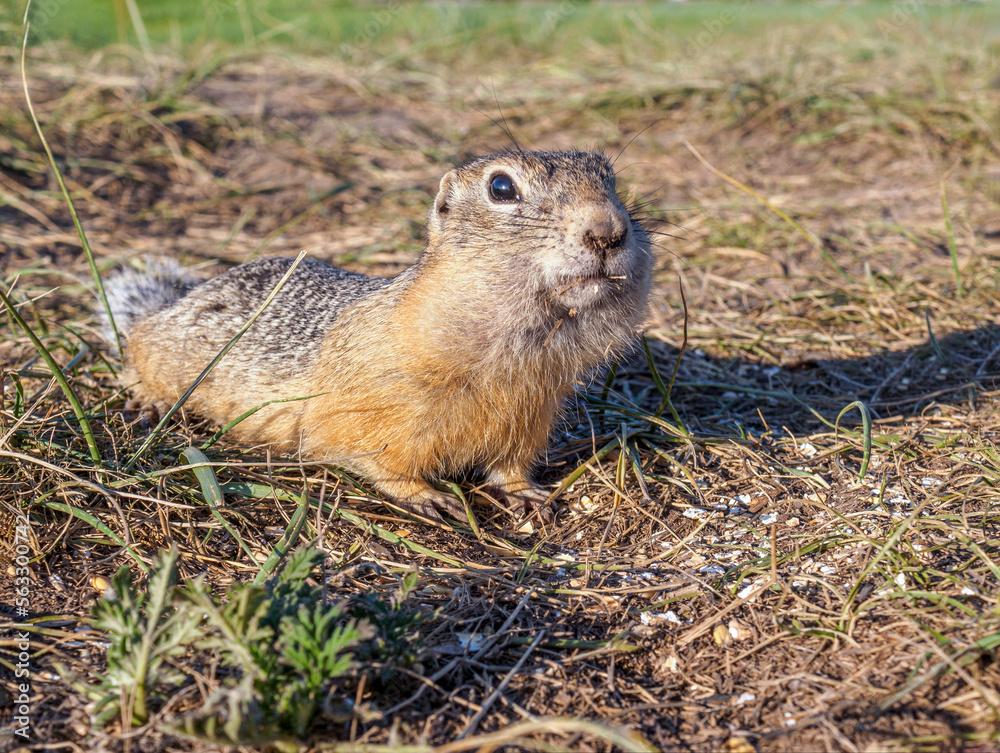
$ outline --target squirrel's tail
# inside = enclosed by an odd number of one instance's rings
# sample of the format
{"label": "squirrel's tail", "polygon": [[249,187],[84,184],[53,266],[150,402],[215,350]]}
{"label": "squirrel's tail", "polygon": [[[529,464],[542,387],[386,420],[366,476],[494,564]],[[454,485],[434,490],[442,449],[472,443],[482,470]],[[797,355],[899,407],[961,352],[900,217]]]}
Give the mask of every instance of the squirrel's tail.
{"label": "squirrel's tail", "polygon": [[[124,268],[105,281],[104,288],[116,327],[124,339],[134,324],[148,316],[171,305],[185,295],[198,281],[173,260],[159,261],[149,260],[144,272]],[[102,321],[104,338],[110,343],[115,344],[114,332],[105,310],[100,306],[97,312]]]}

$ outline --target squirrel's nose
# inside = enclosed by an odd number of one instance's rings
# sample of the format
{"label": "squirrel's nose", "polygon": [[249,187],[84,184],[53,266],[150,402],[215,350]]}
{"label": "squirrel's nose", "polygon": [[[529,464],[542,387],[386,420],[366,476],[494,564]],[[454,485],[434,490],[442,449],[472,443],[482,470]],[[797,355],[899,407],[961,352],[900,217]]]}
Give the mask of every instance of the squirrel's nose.
{"label": "squirrel's nose", "polygon": [[618,212],[603,212],[601,217],[597,219],[584,231],[582,239],[585,246],[603,258],[620,250],[626,236],[627,228],[624,221]]}

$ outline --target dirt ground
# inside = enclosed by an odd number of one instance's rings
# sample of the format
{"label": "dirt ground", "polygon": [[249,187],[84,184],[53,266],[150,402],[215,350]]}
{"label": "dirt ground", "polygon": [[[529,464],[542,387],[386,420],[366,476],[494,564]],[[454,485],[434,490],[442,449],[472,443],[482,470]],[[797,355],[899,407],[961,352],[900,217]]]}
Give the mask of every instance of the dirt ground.
{"label": "dirt ground", "polygon": [[[996,49],[953,39],[925,57],[902,32],[891,51],[859,40],[823,45],[787,38],[669,72],[660,62],[575,73],[536,58],[491,78],[449,62],[418,59],[391,68],[327,57],[229,55],[208,48],[191,60],[160,59],[155,76],[134,56],[82,55],[57,47],[32,51],[27,86],[102,271],[150,257],[173,257],[207,276],[259,255],[308,255],[374,275],[394,275],[418,258],[426,212],[448,167],[509,144],[497,112],[522,148],[596,147],[615,157],[618,176],[658,234],[656,282],[645,340],[608,381],[600,377],[568,408],[539,471],[549,490],[581,470],[561,496],[556,524],[525,535],[487,507],[478,507],[480,530],[442,531],[408,521],[321,467],[286,463],[221,443],[208,452],[223,484],[250,480],[293,495],[254,498],[226,491],[227,515],[262,559],[285,526],[302,488],[359,516],[354,522],[318,511],[301,538],[316,539],[331,556],[324,578],[330,599],[397,593],[406,572],[419,574],[406,608],[423,614],[419,661],[384,684],[358,671],[341,691],[358,701],[354,718],[322,720],[311,747],[354,744],[606,751],[613,743],[589,729],[559,727],[552,718],[587,719],[631,732],[661,751],[997,750],[1000,745],[1000,516],[996,486],[1000,478],[1000,298],[1000,95]],[[97,476],[67,403],[25,333],[7,317],[0,342],[0,481],[3,500],[31,516],[32,737],[26,749],[203,750],[207,746],[166,733],[165,722],[200,705],[212,677],[191,680],[140,729],[92,728],[86,701],[55,672],[55,661],[88,678],[102,672],[104,644],[82,621],[98,594],[92,580],[133,561],[106,528],[148,561],[172,541],[180,548],[182,576],[205,575],[220,592],[259,569],[217,524],[178,452],[213,432],[193,415],[180,418],[130,475],[120,469],[145,436],[122,416],[124,397],[102,359],[87,260],[24,106],[15,49],[4,49],[0,75],[0,274],[24,318],[64,368],[92,418],[110,477]],[[13,579],[0,584],[0,722],[8,727],[16,694]],[[864,427],[858,407],[836,416],[858,400],[871,412],[871,456],[863,479]],[[657,381],[668,383],[684,347],[667,409]],[[473,635],[497,639],[478,651]]]}

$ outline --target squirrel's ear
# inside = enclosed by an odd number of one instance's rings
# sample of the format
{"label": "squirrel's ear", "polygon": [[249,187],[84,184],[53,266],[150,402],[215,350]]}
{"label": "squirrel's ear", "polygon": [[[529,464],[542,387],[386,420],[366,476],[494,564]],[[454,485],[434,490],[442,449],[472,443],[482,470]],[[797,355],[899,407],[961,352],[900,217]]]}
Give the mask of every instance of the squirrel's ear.
{"label": "squirrel's ear", "polygon": [[447,214],[450,210],[453,197],[453,189],[458,180],[457,171],[452,170],[445,174],[442,178],[439,185],[439,190],[435,200],[434,209],[435,214],[442,215]]}
{"label": "squirrel's ear", "polygon": [[458,176],[457,171],[451,170],[440,181],[439,190],[429,217],[428,234],[432,246],[443,231],[448,215],[455,200],[455,189],[458,182]]}

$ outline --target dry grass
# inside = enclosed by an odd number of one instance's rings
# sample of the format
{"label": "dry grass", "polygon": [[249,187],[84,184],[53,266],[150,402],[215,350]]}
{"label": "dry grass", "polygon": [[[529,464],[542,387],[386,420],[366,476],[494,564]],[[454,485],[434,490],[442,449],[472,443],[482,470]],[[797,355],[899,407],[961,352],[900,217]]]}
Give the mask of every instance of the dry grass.
{"label": "dry grass", "polygon": [[[255,575],[307,489],[314,508],[301,535],[329,551],[325,584],[332,599],[396,593],[406,572],[419,574],[407,608],[424,613],[420,662],[383,685],[360,669],[341,690],[360,701],[356,718],[323,723],[313,743],[442,744],[482,733],[481,747],[516,744],[501,732],[515,722],[543,717],[581,717],[632,730],[662,750],[996,750],[1000,717],[1000,510],[1000,340],[997,259],[1000,254],[1000,97],[994,78],[998,42],[971,28],[939,28],[936,50],[927,52],[918,25],[899,24],[891,35],[783,27],[758,42],[665,61],[638,31],[628,53],[594,47],[573,68],[533,55],[488,77],[420,53],[395,66],[271,54],[249,58],[202,47],[184,61],[164,57],[151,81],[134,53],[86,58],[58,47],[31,52],[29,88],[103,270],[148,255],[170,255],[210,273],[260,254],[310,255],[369,273],[393,275],[419,254],[423,216],[448,165],[506,143],[490,118],[495,92],[521,145],[553,148],[596,144],[618,154],[621,179],[665,221],[646,359],[641,351],[570,408],[541,470],[550,489],[577,471],[554,527],[523,537],[481,507],[481,535],[419,527],[374,502],[334,469],[291,463],[221,444],[208,451],[226,495],[224,507],[212,510],[180,452],[212,435],[193,415],[178,419],[129,474],[121,470],[145,437],[142,425],[126,422],[107,349],[98,345],[87,264],[23,106],[10,48],[0,69],[0,248],[4,288],[60,364],[88,411],[105,467],[95,468],[70,407],[22,330],[6,319],[1,340],[0,473],[4,502],[31,516],[34,742],[144,749],[201,749],[162,732],[163,721],[198,706],[217,680],[191,665],[192,680],[131,738],[114,725],[91,734],[85,702],[51,671],[54,659],[88,676],[102,671],[102,636],[79,630],[96,593],[90,579],[145,562],[173,541],[185,578],[205,574],[218,590]],[[607,749],[592,730],[543,724],[519,733],[560,750]],[[713,175],[684,144],[685,139],[718,169],[751,187],[814,233],[813,244],[764,205]],[[863,433],[856,411],[832,423],[855,400],[874,411],[871,467],[861,480]],[[669,382],[686,324],[689,339],[667,411],[654,376]],[[464,632],[493,636],[480,651],[458,641]],[[12,642],[1,637],[0,665],[11,670]],[[3,584],[0,599],[14,603],[13,583]],[[677,280],[687,293],[685,323]]]}

